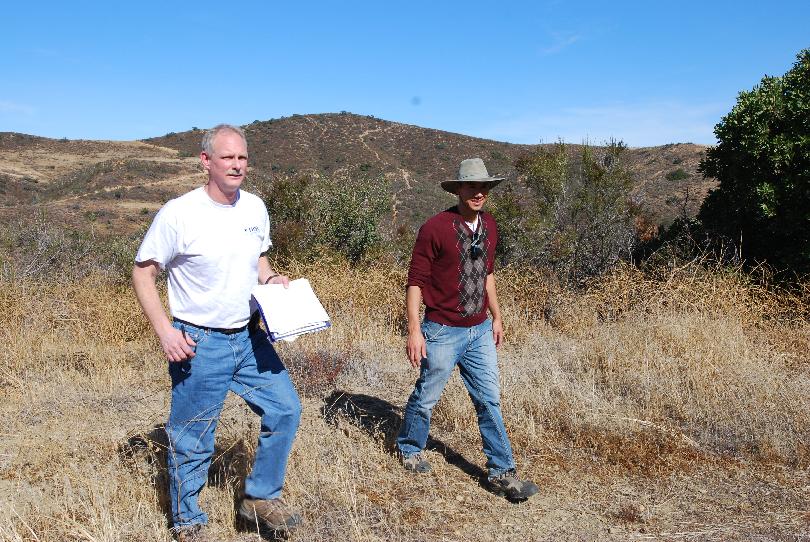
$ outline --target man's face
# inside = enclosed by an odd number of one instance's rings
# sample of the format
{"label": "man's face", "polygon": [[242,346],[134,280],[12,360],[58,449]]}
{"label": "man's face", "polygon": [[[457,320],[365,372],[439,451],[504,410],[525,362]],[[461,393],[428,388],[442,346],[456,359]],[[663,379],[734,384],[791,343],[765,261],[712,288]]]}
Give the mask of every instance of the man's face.
{"label": "man's face", "polygon": [[212,143],[212,152],[210,156],[203,151],[200,156],[201,162],[209,177],[209,182],[214,184],[219,191],[227,195],[235,193],[239,188],[247,172],[247,146],[239,134],[229,131],[223,131],[216,135]]}
{"label": "man's face", "polygon": [[486,201],[490,187],[489,183],[483,182],[461,182],[456,192],[459,198],[459,203],[470,210],[476,212],[482,209]]}

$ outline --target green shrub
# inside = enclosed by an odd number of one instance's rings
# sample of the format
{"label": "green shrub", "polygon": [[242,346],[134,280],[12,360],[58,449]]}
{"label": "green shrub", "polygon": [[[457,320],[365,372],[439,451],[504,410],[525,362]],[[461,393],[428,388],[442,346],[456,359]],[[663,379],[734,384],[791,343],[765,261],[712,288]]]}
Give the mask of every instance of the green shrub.
{"label": "green shrub", "polygon": [[381,220],[390,208],[389,183],[383,178],[369,177],[356,170],[329,177],[314,174],[295,177],[281,177],[274,180],[263,194],[271,219],[271,233],[276,251],[282,256],[310,259],[326,251],[333,251],[341,254],[351,262],[359,262],[382,247]]}
{"label": "green shrub", "polygon": [[689,178],[689,174],[685,172],[681,167],[666,174],[666,179],[669,181],[678,181],[683,180]]}
{"label": "green shrub", "polygon": [[492,150],[490,153],[490,157],[492,161],[497,162],[508,162],[509,160],[508,156],[501,152],[497,150]]}
{"label": "green shrub", "polygon": [[501,260],[505,263],[516,263],[550,268],[564,281],[572,282],[603,273],[621,258],[630,254],[636,239],[633,221],[639,209],[631,200],[632,177],[622,161],[626,145],[612,140],[603,147],[582,146],[578,153],[561,142],[550,147],[543,147],[518,159],[515,164],[523,184],[524,195],[508,189],[493,192],[492,209],[500,225],[502,234]]}

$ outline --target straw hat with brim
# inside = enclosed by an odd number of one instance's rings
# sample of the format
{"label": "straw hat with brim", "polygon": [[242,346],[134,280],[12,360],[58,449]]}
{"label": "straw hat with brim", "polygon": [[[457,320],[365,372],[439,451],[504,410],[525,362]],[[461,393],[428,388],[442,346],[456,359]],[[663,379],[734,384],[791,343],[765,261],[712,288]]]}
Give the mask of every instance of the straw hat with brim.
{"label": "straw hat with brim", "polygon": [[488,189],[493,188],[506,178],[504,177],[493,177],[489,175],[482,159],[478,158],[464,159],[460,165],[458,173],[458,179],[441,181],[441,187],[446,191],[456,195],[459,184],[465,182],[479,182],[488,184]]}

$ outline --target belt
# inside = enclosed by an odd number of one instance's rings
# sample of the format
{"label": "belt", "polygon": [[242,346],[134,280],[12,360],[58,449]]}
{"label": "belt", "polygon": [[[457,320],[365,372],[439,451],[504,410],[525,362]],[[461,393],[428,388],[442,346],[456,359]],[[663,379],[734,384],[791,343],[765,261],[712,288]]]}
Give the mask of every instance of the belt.
{"label": "belt", "polygon": [[252,332],[257,330],[259,327],[260,316],[258,310],[251,315],[249,322],[245,325],[237,328],[220,328],[201,326],[185,320],[174,317],[172,321],[198,328],[206,332],[215,332],[227,335],[239,333],[248,329]]}

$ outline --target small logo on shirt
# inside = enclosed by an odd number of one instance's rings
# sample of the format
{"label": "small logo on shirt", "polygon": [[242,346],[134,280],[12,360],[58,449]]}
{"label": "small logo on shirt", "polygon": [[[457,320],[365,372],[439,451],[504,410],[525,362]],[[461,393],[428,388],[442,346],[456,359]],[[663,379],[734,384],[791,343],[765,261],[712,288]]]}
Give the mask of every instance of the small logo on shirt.
{"label": "small logo on shirt", "polygon": [[248,233],[258,233],[260,230],[258,226],[252,226],[250,227],[244,228],[244,231]]}

